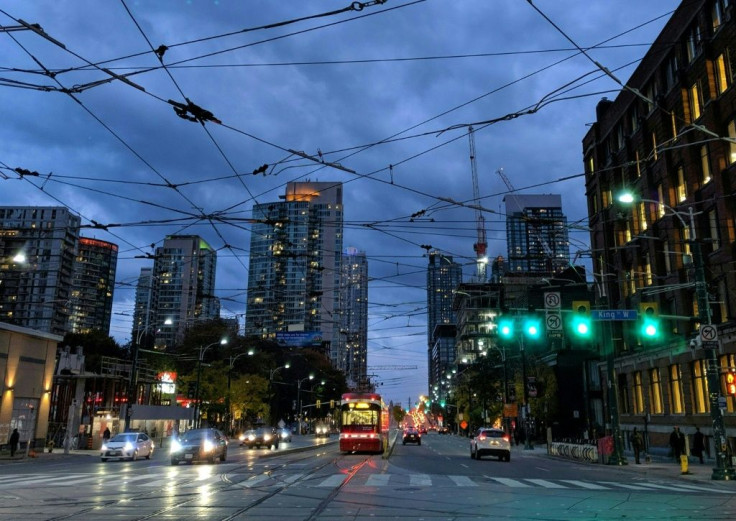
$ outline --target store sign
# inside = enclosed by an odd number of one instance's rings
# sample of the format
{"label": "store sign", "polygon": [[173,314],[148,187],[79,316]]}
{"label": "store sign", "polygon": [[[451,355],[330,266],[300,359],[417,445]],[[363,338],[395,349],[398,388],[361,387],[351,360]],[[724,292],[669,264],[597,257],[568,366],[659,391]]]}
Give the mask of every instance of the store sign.
{"label": "store sign", "polygon": [[157,378],[159,381],[160,390],[162,394],[176,394],[176,384],[177,372],[166,371],[168,372],[159,372]]}

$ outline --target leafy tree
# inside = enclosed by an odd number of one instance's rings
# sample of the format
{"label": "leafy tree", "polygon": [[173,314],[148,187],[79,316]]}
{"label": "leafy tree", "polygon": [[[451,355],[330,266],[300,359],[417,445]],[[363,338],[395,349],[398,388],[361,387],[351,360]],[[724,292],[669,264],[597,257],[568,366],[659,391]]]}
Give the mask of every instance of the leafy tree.
{"label": "leafy tree", "polygon": [[122,359],[129,358],[130,352],[117,344],[113,338],[98,330],[94,330],[87,333],[67,333],[64,337],[62,344],[74,348],[81,345],[85,359],[85,367],[87,371],[100,372],[102,357],[112,357]]}

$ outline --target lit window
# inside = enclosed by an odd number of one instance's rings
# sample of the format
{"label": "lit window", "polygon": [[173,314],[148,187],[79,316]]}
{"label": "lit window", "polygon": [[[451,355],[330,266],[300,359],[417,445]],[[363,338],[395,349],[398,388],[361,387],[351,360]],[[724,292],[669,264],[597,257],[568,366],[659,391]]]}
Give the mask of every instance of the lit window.
{"label": "lit window", "polygon": [[653,159],[656,161],[658,159],[657,140],[656,132],[653,131],[651,137],[652,135],[652,141]]}
{"label": "lit window", "polygon": [[729,142],[729,164],[733,164],[736,160],[736,122],[732,121],[728,125],[727,130],[728,128],[728,137],[734,141]]}
{"label": "lit window", "polygon": [[708,394],[708,387],[706,377],[706,372],[703,360],[696,360],[691,363],[692,379],[692,389],[693,411],[695,413],[704,413],[708,412],[709,408],[707,400]]}
{"label": "lit window", "polygon": [[648,229],[648,225],[646,211],[646,203],[642,202],[638,204],[639,216],[639,221],[640,231],[645,231]]}
{"label": "lit window", "polygon": [[648,252],[645,255],[644,261],[645,279],[645,285],[650,286],[652,285],[653,281],[652,273],[650,256]]}
{"label": "lit window", "polygon": [[684,175],[684,171],[682,167],[679,167],[677,171],[677,192],[678,202],[682,202],[686,200],[687,196],[687,187]]}
{"label": "lit window", "polygon": [[664,194],[664,190],[662,184],[658,184],[657,189],[658,196],[658,200],[660,204],[658,204],[658,209],[657,213],[659,218],[664,217],[665,213],[665,203],[666,205]]}
{"label": "lit window", "polygon": [[638,372],[633,373],[633,407],[632,414],[643,414],[645,410],[644,407],[642,380],[641,371],[636,371]]}
{"label": "lit window", "polygon": [[656,414],[663,414],[663,403],[659,368],[653,368],[649,370],[649,400],[651,413]]}
{"label": "lit window", "polygon": [[725,54],[720,54],[716,59],[714,63],[715,69],[716,85],[718,93],[721,94],[730,87],[730,76],[728,68],[728,63]]}
{"label": "lit window", "polygon": [[702,183],[706,184],[711,181],[711,175],[709,155],[708,149],[707,145],[703,145],[700,150],[701,156],[701,161]]}
{"label": "lit window", "polygon": [[680,365],[674,364],[669,366],[669,382],[670,414],[684,414],[684,404],[681,373],[679,366]]}
{"label": "lit window", "polygon": [[701,117],[701,106],[700,89],[697,82],[691,86],[688,91],[689,95],[690,111],[691,121],[695,121]]}

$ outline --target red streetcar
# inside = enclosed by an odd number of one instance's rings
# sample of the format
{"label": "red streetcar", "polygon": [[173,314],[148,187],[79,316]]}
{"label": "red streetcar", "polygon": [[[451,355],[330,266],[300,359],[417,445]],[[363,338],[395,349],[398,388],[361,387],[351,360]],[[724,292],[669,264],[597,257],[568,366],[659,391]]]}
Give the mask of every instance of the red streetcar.
{"label": "red streetcar", "polygon": [[340,426],[339,449],[343,452],[370,452],[379,453],[383,452],[388,443],[389,415],[388,407],[383,403],[380,394],[370,393],[347,393],[342,395],[340,410]]}

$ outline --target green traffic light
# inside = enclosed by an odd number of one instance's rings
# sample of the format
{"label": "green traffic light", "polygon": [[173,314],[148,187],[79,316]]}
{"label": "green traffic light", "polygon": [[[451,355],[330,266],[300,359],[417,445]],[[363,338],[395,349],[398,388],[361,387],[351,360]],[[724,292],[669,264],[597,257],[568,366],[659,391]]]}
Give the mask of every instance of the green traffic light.
{"label": "green traffic light", "polygon": [[524,331],[526,335],[530,338],[539,338],[541,331],[541,327],[538,319],[534,318],[528,318],[524,324]]}
{"label": "green traffic light", "polygon": [[641,329],[641,335],[647,339],[653,339],[657,338],[659,334],[658,321],[654,319],[646,319],[642,324]]}
{"label": "green traffic light", "polygon": [[505,339],[512,338],[514,333],[514,325],[513,320],[507,318],[499,320],[498,328],[498,332],[501,337]]}
{"label": "green traffic light", "polygon": [[589,338],[592,334],[592,330],[590,318],[581,316],[582,317],[574,317],[572,325],[572,329],[575,335],[582,338]]}

